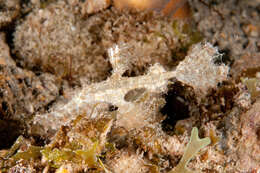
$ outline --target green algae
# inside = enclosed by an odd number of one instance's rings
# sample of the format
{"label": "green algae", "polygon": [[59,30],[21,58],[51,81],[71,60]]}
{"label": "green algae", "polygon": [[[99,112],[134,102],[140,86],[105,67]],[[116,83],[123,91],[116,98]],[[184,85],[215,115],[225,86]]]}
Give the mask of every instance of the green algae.
{"label": "green algae", "polygon": [[186,149],[186,150],[178,165],[172,170],[168,173],[194,173],[194,171],[189,170],[187,167],[187,165],[189,162],[198,152],[200,150],[203,148],[204,148],[211,143],[210,138],[207,137],[207,138],[200,139],[198,135],[198,130],[195,126],[192,130],[191,135],[191,137]]}
{"label": "green algae", "polygon": [[241,78],[242,84],[243,82],[244,86],[245,84],[248,90],[251,95],[252,100],[256,99],[259,95],[260,97],[260,79],[252,77],[253,78]]}
{"label": "green algae", "polygon": [[31,160],[35,160],[41,158],[41,152],[40,152],[42,149],[42,147],[36,146],[30,146],[27,150],[22,152],[17,152],[13,157],[12,155],[12,159],[13,159],[17,161],[22,159],[25,160],[29,161]]}
{"label": "green algae", "polygon": [[51,166],[55,168],[59,168],[62,165],[67,162],[71,162],[73,163],[86,165],[91,168],[96,167],[98,166],[97,153],[98,143],[95,143],[92,148],[91,148],[88,150],[72,150],[68,148],[64,148],[60,149],[56,148],[52,149],[50,147],[46,147],[42,150],[41,151],[42,156],[48,161]]}

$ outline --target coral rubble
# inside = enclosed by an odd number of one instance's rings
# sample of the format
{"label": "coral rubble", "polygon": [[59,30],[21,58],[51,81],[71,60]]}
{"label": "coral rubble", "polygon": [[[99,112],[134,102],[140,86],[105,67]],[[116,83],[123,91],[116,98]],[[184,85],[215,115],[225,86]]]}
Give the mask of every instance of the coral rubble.
{"label": "coral rubble", "polygon": [[0,28],[4,27],[12,22],[19,16],[21,8],[20,4],[20,0],[7,0],[9,1],[4,0],[0,0]]}
{"label": "coral rubble", "polygon": [[[208,1],[194,0],[190,5],[194,11],[193,16],[190,12],[188,0],[156,0],[148,1],[122,0],[32,0],[25,1],[13,0],[8,1],[0,0],[0,172],[36,172],[75,173],[79,172],[136,173],[218,172],[234,172],[238,173],[251,172],[259,172],[260,134],[259,126],[260,110],[260,65],[258,47],[259,23],[254,6],[256,2],[236,1],[239,6],[228,9],[223,6],[233,5],[235,1]],[[184,16],[194,17],[186,20],[176,20],[170,16],[178,17],[177,11],[184,12]],[[237,9],[241,14],[231,14],[233,9]],[[208,16],[204,17],[201,11],[207,12]],[[236,27],[232,30],[230,26],[235,23]],[[228,15],[233,16],[229,23]],[[223,14],[218,10],[223,7]],[[196,27],[203,33],[197,32]],[[252,19],[247,20],[250,14]],[[246,6],[243,10],[241,4]]]}
{"label": "coral rubble", "polygon": [[[49,72],[76,83],[83,79],[92,82],[98,82],[105,79],[109,76],[111,68],[106,50],[116,44],[121,44],[127,41],[129,55],[128,58],[134,59],[130,62],[134,65],[127,73],[136,75],[143,74],[151,64],[160,63],[168,69],[177,64],[180,59],[184,58],[186,51],[190,45],[199,41],[201,37],[199,33],[194,31],[189,25],[171,20],[153,12],[145,12],[139,13],[127,10],[124,14],[114,8],[101,11],[101,12],[91,16],[86,16],[78,12],[77,6],[83,5],[79,1],[73,2],[71,0],[72,5],[62,1],[54,3],[52,3],[45,8],[37,8],[32,11],[21,24],[17,26],[14,36],[14,43],[18,62],[24,67],[30,69],[37,68],[44,72]],[[86,1],[84,6],[89,6],[91,1]]]}

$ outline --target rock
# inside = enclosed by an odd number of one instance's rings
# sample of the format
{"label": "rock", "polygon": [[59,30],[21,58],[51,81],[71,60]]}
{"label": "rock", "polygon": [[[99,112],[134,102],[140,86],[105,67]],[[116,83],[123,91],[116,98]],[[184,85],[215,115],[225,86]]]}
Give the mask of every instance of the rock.
{"label": "rock", "polygon": [[6,43],[5,39],[5,35],[4,33],[0,33],[0,65],[8,65],[15,66],[15,63],[13,59],[12,59],[10,55],[10,51],[9,47]]}
{"label": "rock", "polygon": [[19,16],[21,7],[20,6],[20,0],[0,0],[0,28],[1,28],[11,23],[12,22]]}

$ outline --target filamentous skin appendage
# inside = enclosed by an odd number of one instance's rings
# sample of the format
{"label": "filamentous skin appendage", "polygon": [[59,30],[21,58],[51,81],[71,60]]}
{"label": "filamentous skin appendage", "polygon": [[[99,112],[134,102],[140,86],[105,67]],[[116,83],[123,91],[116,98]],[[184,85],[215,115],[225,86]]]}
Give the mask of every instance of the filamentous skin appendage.
{"label": "filamentous skin appendage", "polygon": [[111,77],[104,81],[99,83],[94,83],[83,87],[79,92],[75,93],[73,98],[66,104],[61,106],[56,106],[50,113],[34,115],[32,133],[44,136],[51,132],[56,132],[61,126],[67,124],[85,111],[87,106],[103,102],[118,106],[118,113],[125,113],[133,109],[135,105],[124,100],[124,96],[130,91],[135,89],[144,88],[148,92],[163,93],[167,91],[167,86],[169,83],[170,79],[175,78],[179,81],[192,87],[202,96],[206,94],[208,89],[216,87],[218,83],[226,80],[229,69],[225,64],[218,65],[214,64],[214,59],[220,55],[215,47],[208,43],[205,44],[195,44],[186,58],[181,62],[180,62],[175,71],[165,71],[163,67],[159,64],[151,66],[147,74],[142,76],[132,77],[122,77],[122,74],[129,68],[129,64],[131,63],[127,57],[126,48],[125,50],[126,44],[116,45],[108,50],[108,52],[113,69],[113,73]]}

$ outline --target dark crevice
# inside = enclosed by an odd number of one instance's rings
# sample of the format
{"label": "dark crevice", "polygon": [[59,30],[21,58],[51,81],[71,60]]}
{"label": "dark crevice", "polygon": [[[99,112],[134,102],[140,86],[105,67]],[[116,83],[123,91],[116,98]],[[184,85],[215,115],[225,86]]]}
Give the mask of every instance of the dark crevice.
{"label": "dark crevice", "polygon": [[8,103],[4,101],[3,100],[1,108],[4,112],[8,111]]}
{"label": "dark crevice", "polygon": [[230,66],[233,64],[234,60],[235,59],[232,59],[231,55],[231,51],[228,49],[222,49],[218,51],[220,52],[219,53],[223,56],[221,56],[221,63],[225,63],[223,64]]}
{"label": "dark crevice", "polygon": [[49,140],[39,136],[35,136],[27,135],[28,134],[24,135],[25,137],[29,139],[29,138],[33,139],[33,145],[38,146],[44,146],[51,141],[49,141]]}
{"label": "dark crevice", "polygon": [[58,97],[55,98],[55,99],[51,101],[46,105],[44,106],[43,110],[49,111],[53,105],[57,102]]}
{"label": "dark crevice", "polygon": [[19,136],[23,133],[23,129],[24,129],[21,124],[17,121],[11,120],[0,120],[0,150],[5,149],[9,149],[14,143]]}
{"label": "dark crevice", "polygon": [[[12,58],[12,60],[13,58],[15,62],[18,58],[13,50],[14,50],[14,34],[16,27],[16,22],[13,22],[7,26],[2,28],[0,31],[0,32],[4,32],[6,37],[6,40],[5,40],[8,46],[9,46],[10,52],[9,52]],[[18,67],[22,67],[21,66],[20,64],[16,62],[16,64]]]}
{"label": "dark crevice", "polygon": [[162,114],[166,115],[166,119],[162,122],[162,129],[167,133],[172,133],[177,121],[185,119],[189,117],[189,104],[193,101],[195,100],[193,96],[193,93],[191,88],[182,84],[181,82],[175,82],[171,87],[170,85],[170,89],[168,92],[165,96],[166,104],[161,110]]}
{"label": "dark crevice", "polygon": [[[16,28],[16,26],[20,24],[22,20],[26,18],[26,16],[32,11],[30,10],[25,11],[21,10],[19,15],[18,15],[16,19],[15,19],[9,24],[5,26],[0,29],[0,32],[4,32],[6,36],[6,42],[8,45],[10,49],[10,54],[12,58],[16,61],[16,64],[17,66],[22,68],[21,64],[17,61],[16,60],[20,58],[15,54],[14,49],[14,35]],[[28,8],[28,4],[30,3],[30,0],[22,0],[20,6],[21,4],[21,8]]]}

